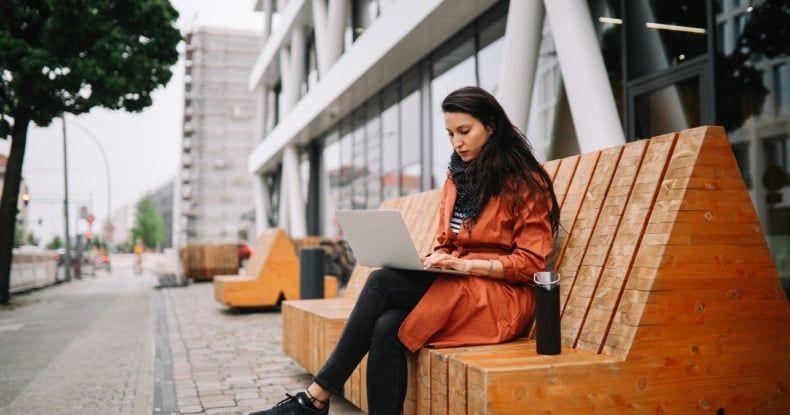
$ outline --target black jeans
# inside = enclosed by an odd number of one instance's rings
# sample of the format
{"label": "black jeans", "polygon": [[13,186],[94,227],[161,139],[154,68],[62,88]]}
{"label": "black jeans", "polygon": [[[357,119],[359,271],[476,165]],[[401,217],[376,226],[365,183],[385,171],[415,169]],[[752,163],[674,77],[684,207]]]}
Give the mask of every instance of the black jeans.
{"label": "black jeans", "polygon": [[383,268],[372,272],[369,276],[348,319],[335,348],[325,364],[313,379],[317,384],[336,395],[340,395],[345,382],[367,352],[369,352],[367,364],[367,386],[369,415],[400,414],[404,402],[407,384],[407,372],[406,349],[397,337],[398,330],[405,317],[415,306],[436,278],[435,274],[426,272],[397,270]]}

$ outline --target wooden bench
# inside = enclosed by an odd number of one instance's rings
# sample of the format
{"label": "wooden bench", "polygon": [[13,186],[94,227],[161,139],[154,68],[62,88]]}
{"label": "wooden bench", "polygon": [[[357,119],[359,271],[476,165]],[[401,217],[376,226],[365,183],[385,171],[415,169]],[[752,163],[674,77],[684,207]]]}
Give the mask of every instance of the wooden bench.
{"label": "wooden bench", "polygon": [[239,266],[237,248],[235,244],[190,244],[180,249],[179,254],[183,269],[184,278],[191,279],[198,281],[210,281],[216,276],[237,272]]}
{"label": "wooden bench", "polygon": [[[555,269],[561,273],[562,354],[553,356],[537,355],[533,335],[500,345],[421,350],[411,357],[410,378],[403,414],[508,414],[643,413],[786,414],[790,405],[790,309],[763,234],[724,131],[718,127],[701,127],[543,164],[553,180],[561,210],[562,229],[557,242]],[[283,350],[313,374],[317,371],[335,344],[357,292],[351,291],[342,300],[286,301],[283,307]],[[347,399],[366,410],[364,359],[343,389]],[[368,270],[358,269],[352,277],[361,286]],[[410,231],[422,239],[436,230]],[[437,210],[430,206],[418,214],[425,217]]]}
{"label": "wooden bench", "polygon": [[[300,299],[300,283],[299,262],[296,245],[283,230],[278,228],[266,230],[261,236],[244,270],[243,275],[219,275],[213,278],[215,300],[231,307],[240,308],[276,306],[284,299]],[[324,298],[337,298],[338,288],[337,278],[330,276],[324,276]],[[320,241],[316,239],[315,244],[308,240],[299,242],[298,246],[316,246]]]}

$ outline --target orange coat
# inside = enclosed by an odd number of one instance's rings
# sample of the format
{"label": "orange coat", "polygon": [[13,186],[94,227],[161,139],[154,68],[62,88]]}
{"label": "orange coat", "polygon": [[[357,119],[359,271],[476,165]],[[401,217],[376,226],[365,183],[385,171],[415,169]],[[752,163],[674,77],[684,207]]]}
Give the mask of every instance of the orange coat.
{"label": "orange coat", "polygon": [[553,245],[553,236],[546,207],[533,201],[529,194],[524,194],[526,202],[520,212],[516,212],[511,196],[504,194],[491,198],[480,213],[470,232],[463,226],[456,235],[449,226],[457,194],[455,183],[448,179],[443,188],[436,251],[444,251],[460,258],[479,259],[498,259],[504,266],[504,280],[473,276],[440,275],[401,325],[398,335],[403,344],[413,353],[423,346],[442,347],[500,343],[516,338],[524,332],[534,313],[532,274],[544,270]]}

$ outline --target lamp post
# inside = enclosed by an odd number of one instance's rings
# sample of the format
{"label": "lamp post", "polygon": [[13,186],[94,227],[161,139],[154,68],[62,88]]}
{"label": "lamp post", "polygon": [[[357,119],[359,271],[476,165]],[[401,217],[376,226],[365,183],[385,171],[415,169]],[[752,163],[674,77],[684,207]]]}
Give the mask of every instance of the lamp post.
{"label": "lamp post", "polygon": [[69,225],[68,198],[68,179],[67,156],[67,146],[66,123],[65,116],[61,115],[62,124],[63,146],[64,168],[64,214],[65,238],[64,242],[65,246],[64,259],[64,263],[65,281],[71,281],[70,237]]}
{"label": "lamp post", "polygon": [[107,248],[107,253],[109,256],[111,249],[110,250],[111,243],[110,238],[112,230],[111,215],[111,183],[109,159],[105,150],[101,143],[94,133],[84,126],[74,120],[74,124],[82,131],[96,144],[102,156],[105,168],[105,172],[107,188],[107,210],[105,240]]}

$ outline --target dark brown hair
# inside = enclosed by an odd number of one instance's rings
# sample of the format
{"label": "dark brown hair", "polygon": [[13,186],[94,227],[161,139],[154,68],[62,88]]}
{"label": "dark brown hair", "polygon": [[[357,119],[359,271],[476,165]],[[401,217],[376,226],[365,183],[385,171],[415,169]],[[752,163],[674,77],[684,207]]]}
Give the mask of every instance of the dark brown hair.
{"label": "dark brown hair", "polygon": [[478,211],[481,211],[492,195],[499,195],[504,191],[511,192],[517,208],[523,206],[523,192],[527,190],[548,208],[552,230],[556,235],[559,225],[559,209],[551,180],[534,155],[530,144],[523,133],[511,122],[496,98],[482,88],[469,86],[458,89],[450,93],[442,102],[442,111],[465,113],[471,115],[493,131],[492,135],[483,147],[479,155],[472,160],[466,170],[466,174],[479,196]]}

